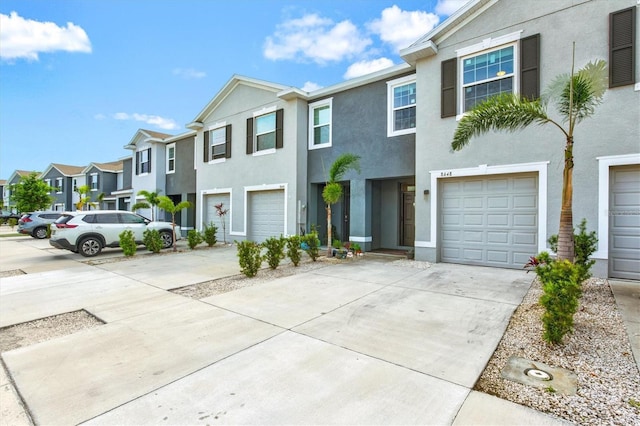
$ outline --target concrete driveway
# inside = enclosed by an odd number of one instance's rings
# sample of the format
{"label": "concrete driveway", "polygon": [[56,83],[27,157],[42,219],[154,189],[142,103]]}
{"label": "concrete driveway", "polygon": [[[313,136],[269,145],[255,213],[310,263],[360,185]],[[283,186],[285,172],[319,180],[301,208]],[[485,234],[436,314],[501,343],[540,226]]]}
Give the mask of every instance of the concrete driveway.
{"label": "concrete driveway", "polygon": [[[59,259],[63,268],[4,278],[0,280],[1,327],[82,308],[105,321],[105,325],[1,354],[11,378],[1,378],[5,387],[14,383],[36,424],[394,424],[456,424],[481,423],[560,424],[553,417],[471,390],[503,334],[511,316],[531,284],[532,277],[520,271],[437,264],[426,270],[396,266],[387,259],[368,256],[361,260],[341,263],[196,301],[165,290],[239,272],[234,248],[217,247],[209,250],[144,257],[129,261],[88,265],[65,257]],[[33,241],[0,241],[0,256],[22,244],[22,258],[28,253],[54,263],[48,256],[59,256],[45,247],[33,247]]]}

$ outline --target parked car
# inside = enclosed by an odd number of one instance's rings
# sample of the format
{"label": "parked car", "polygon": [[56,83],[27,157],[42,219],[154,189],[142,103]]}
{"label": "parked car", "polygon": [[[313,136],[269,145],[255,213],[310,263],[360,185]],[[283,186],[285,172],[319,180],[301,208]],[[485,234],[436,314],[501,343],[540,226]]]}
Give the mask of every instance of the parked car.
{"label": "parked car", "polygon": [[93,211],[66,212],[53,224],[51,232],[50,245],[56,248],[70,250],[86,257],[90,257],[98,255],[104,247],[120,247],[119,236],[125,230],[133,231],[137,244],[142,244],[144,230],[154,229],[159,232],[163,243],[163,248],[173,247],[173,238],[172,223],[166,222],[152,221],[140,215],[127,211],[105,210],[95,210]]}
{"label": "parked car", "polygon": [[14,219],[19,220],[22,216],[21,214],[10,212],[12,211],[5,210],[1,210],[0,219],[0,223],[4,223],[8,222],[9,219]]}
{"label": "parked car", "polygon": [[36,212],[24,214],[18,221],[18,225],[17,232],[23,234],[29,235],[35,238],[42,239],[47,238],[47,226],[51,224],[61,216],[63,212],[47,211],[36,211]]}

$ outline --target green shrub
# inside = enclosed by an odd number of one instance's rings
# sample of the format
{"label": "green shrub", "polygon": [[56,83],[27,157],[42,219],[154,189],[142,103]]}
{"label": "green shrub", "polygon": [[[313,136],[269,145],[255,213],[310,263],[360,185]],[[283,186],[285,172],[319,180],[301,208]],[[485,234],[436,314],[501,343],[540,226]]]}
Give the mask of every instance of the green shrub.
{"label": "green shrub", "polygon": [[15,218],[9,218],[8,220],[8,224],[12,229],[18,224],[18,220]]}
{"label": "green shrub", "polygon": [[542,284],[543,294],[540,299],[540,303],[545,309],[542,319],[544,330],[543,339],[552,344],[560,343],[565,335],[573,330],[573,317],[578,308],[581,295],[580,279],[582,271],[580,266],[574,264],[567,260],[559,261],[552,260],[548,253],[544,252],[536,257],[537,263],[535,270]]}
{"label": "green shrub", "polygon": [[158,230],[152,229],[148,229],[143,232],[143,242],[147,250],[154,253],[158,253],[162,250],[163,244],[162,239]]}
{"label": "green shrub", "polygon": [[300,248],[301,244],[301,237],[297,235],[292,235],[286,240],[287,254],[289,258],[294,265],[294,266],[298,266],[301,260],[301,253],[302,253]]}
{"label": "green shrub", "polygon": [[336,239],[334,239],[332,243],[332,247],[336,249],[340,249],[342,246],[342,242],[340,240]]}
{"label": "green shrub", "polygon": [[187,236],[188,245],[190,249],[194,249],[197,245],[202,243],[204,240],[202,234],[197,230],[193,229],[188,231]]}
{"label": "green shrub", "polygon": [[129,257],[135,255],[137,250],[137,246],[133,232],[130,230],[126,230],[119,234],[119,244],[122,249],[125,256]]}
{"label": "green shrub", "polygon": [[279,266],[280,262],[286,256],[284,251],[286,244],[286,239],[281,236],[279,238],[273,237],[269,238],[262,243],[262,246],[268,250],[264,256],[271,269],[275,269]]}
{"label": "green shrub", "polygon": [[218,229],[218,228],[212,221],[209,225],[205,225],[203,233],[203,237],[208,246],[210,247],[214,246],[217,242],[216,233]]}
{"label": "green shrub", "polygon": [[312,261],[316,261],[319,256],[319,252],[320,242],[317,232],[312,232],[307,234],[302,237],[302,247],[305,252],[311,257]]}
{"label": "green shrub", "polygon": [[52,224],[47,224],[46,231],[46,238],[49,239],[51,238],[51,228]]}
{"label": "green shrub", "polygon": [[236,241],[236,243],[238,250],[239,263],[241,268],[241,272],[248,277],[254,277],[260,268],[263,259],[261,253],[262,246],[254,241]]}

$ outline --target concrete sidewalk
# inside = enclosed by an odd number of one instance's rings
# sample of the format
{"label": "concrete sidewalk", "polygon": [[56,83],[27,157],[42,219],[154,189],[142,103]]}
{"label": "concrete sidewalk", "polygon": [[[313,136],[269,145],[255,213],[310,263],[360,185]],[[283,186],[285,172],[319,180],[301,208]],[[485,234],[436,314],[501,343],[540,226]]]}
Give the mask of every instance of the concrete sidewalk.
{"label": "concrete sidewalk", "polygon": [[[107,323],[98,327],[1,354],[35,424],[195,424],[199,423],[326,424],[563,424],[557,418],[471,390],[507,327],[509,319],[530,286],[531,277],[520,271],[437,264],[426,270],[396,266],[387,260],[371,257],[355,262],[341,263],[197,301],[174,294],[165,290],[239,272],[234,247],[218,248],[92,265],[63,258],[64,268],[1,279],[0,290],[1,309],[0,324],[4,326],[84,308]],[[2,377],[4,411],[11,382],[8,377]],[[33,247],[35,257],[47,248],[34,248],[30,241],[17,243]]]}

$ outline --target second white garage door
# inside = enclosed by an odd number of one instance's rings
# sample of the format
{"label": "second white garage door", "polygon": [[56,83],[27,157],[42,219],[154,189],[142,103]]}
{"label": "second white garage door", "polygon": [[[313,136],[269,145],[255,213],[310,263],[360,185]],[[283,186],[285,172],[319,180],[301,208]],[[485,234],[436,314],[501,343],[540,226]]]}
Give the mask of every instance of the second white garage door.
{"label": "second white garage door", "polygon": [[440,229],[441,261],[447,262],[521,269],[531,256],[536,254],[538,249],[538,181],[537,174],[515,174],[475,177],[455,178],[443,180],[441,184],[441,205],[439,221]]}
{"label": "second white garage door", "polygon": [[268,191],[261,191],[249,192],[248,199],[249,204],[248,209],[249,214],[248,219],[248,227],[247,238],[257,242],[262,242],[271,237],[278,237],[285,234],[285,203],[284,190],[272,190]]}

